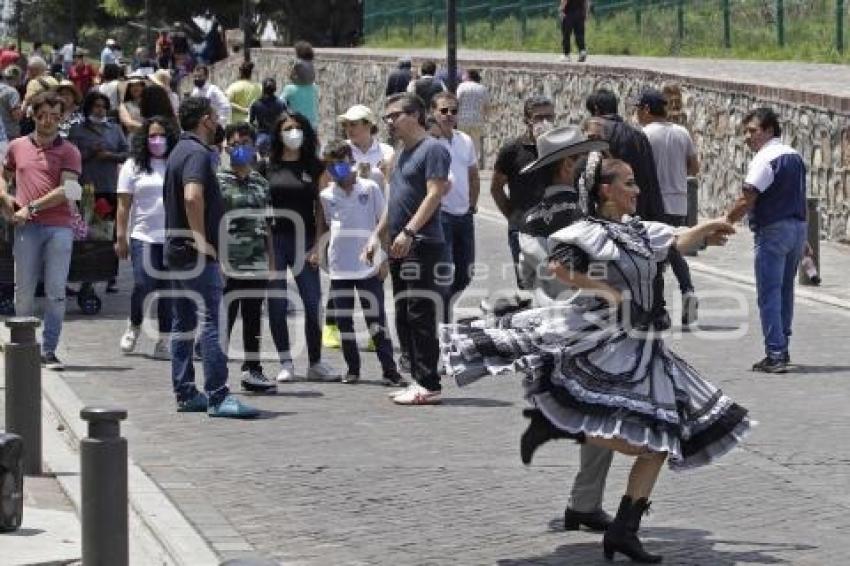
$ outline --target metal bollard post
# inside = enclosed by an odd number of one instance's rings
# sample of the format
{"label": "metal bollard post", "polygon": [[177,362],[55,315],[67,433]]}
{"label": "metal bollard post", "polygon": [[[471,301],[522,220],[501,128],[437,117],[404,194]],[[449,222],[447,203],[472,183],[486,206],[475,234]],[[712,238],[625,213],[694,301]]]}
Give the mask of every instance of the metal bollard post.
{"label": "metal bollard post", "polygon": [[10,341],[4,348],[6,391],[5,403],[6,425],[7,432],[19,435],[24,441],[23,472],[27,475],[40,475],[42,471],[41,379],[40,347],[36,340],[36,329],[40,324],[39,319],[32,317],[16,317],[5,320],[11,334]]}
{"label": "metal bollard post", "polygon": [[128,502],[127,441],[120,436],[120,421],[126,419],[128,413],[125,409],[86,407],[81,410],[80,417],[88,422],[88,437],[80,440],[81,473],[82,563],[86,566],[127,566],[129,562],[128,531]]}
{"label": "metal bollard post", "polygon": [[[687,176],[687,202],[686,225],[690,227],[694,226],[698,223],[699,207],[698,197],[699,187],[698,181],[696,177]],[[698,255],[697,249],[685,254],[692,257]]]}
{"label": "metal bollard post", "polygon": [[[817,197],[807,197],[807,241],[812,250],[812,258],[815,267],[818,273],[820,272],[820,217],[819,210],[821,198]],[[816,285],[808,275],[805,269],[799,269],[798,280],[801,285]]]}

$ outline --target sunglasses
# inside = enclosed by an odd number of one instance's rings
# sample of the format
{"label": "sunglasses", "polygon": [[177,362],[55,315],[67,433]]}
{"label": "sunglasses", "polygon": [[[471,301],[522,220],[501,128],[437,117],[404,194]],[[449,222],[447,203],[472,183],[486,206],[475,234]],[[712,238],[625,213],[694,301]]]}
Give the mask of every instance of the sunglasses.
{"label": "sunglasses", "polygon": [[450,114],[454,116],[455,115],[457,115],[459,111],[457,107],[453,107],[455,108],[440,108],[439,111],[442,115],[446,115]]}

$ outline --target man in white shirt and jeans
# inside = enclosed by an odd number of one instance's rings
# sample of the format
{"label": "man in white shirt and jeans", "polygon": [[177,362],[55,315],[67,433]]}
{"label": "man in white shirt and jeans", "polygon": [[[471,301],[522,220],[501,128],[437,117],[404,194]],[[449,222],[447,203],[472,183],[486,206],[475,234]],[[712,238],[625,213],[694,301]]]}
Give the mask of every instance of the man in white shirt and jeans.
{"label": "man in white shirt and jeans", "polygon": [[226,126],[229,124],[231,117],[231,105],[229,100],[225,93],[220,88],[209,81],[209,68],[205,65],[198,65],[193,72],[193,79],[194,87],[191,93],[191,97],[200,97],[209,99],[212,107],[216,112],[220,126]]}
{"label": "man in white shirt and jeans", "polygon": [[[643,89],[635,103],[638,120],[651,145],[665,212],[663,221],[672,226],[686,226],[687,208],[687,177],[695,175],[699,172],[699,163],[693,142],[688,130],[667,120],[667,100],[659,90],[652,88]],[[686,326],[696,322],[698,303],[687,262],[677,250],[671,249],[667,258],[678,281],[682,295],[682,324]]]}
{"label": "man in white shirt and jeans", "polygon": [[441,202],[441,219],[446,247],[446,255],[444,261],[454,269],[441,268],[439,273],[442,285],[445,289],[444,314],[446,322],[451,321],[452,306],[457,297],[464,291],[471,281],[470,271],[475,259],[474,221],[480,189],[480,181],[477,155],[474,144],[469,135],[455,129],[459,107],[457,97],[449,91],[435,94],[431,104],[431,112],[440,132],[439,140],[449,151],[451,158],[449,181],[450,187]]}

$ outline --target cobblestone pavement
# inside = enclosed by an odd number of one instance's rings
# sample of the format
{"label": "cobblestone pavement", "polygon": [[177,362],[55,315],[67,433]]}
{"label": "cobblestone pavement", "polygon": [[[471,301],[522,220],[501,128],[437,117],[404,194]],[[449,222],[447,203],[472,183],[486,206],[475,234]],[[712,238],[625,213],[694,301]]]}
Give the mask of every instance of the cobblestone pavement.
{"label": "cobblestone pavement", "polygon": [[[214,421],[201,414],[176,414],[170,390],[169,365],[140,355],[122,356],[117,350],[128,302],[129,270],[122,265],[121,294],[106,296],[103,315],[85,318],[71,305],[59,355],[69,365],[64,377],[85,403],[114,403],[130,410],[126,430],[132,455],[223,556],[256,555],[302,565],[547,564],[603,564],[599,535],[563,532],[558,525],[577,464],[577,448],[564,442],[544,447],[532,468],[522,467],[517,454],[518,437],[523,427],[519,379],[511,377],[488,380],[461,390],[447,382],[442,406],[398,408],[387,401],[373,354],[364,353],[364,382],[358,385],[299,383],[282,386],[278,395],[249,399],[267,413],[255,422]],[[799,300],[792,354],[797,369],[791,374],[767,377],[747,370],[761,355],[760,335],[751,288],[695,273],[696,286],[704,297],[700,332],[673,332],[672,346],[751,411],[760,424],[747,444],[710,468],[677,474],[664,470],[644,532],[650,549],[665,554],[665,563],[716,566],[740,564],[832,565],[846,563],[850,500],[847,400],[850,395],[850,360],[845,352],[850,334],[850,311]],[[477,221],[477,257],[491,268],[490,278],[476,281],[463,303],[476,304],[475,296],[513,288],[513,272],[499,268],[508,261],[505,231],[486,196]],[[622,493],[629,460],[617,456],[605,505],[611,510]],[[751,236],[742,233],[731,249],[714,253],[735,255]],[[752,269],[742,257],[728,266],[747,274]],[[342,370],[341,354],[332,351],[325,358]],[[238,365],[233,363],[231,383],[238,383]],[[278,366],[268,362],[266,369],[273,376]],[[295,360],[303,372],[306,354]],[[738,298],[746,309],[733,312]]]}
{"label": "cobblestone pavement", "polygon": [[[712,80],[720,78],[725,81],[761,85],[765,87],[786,88],[835,96],[850,96],[850,67],[845,65],[812,63],[788,61],[750,61],[718,58],[708,59],[676,57],[652,57],[597,55],[593,54],[591,45],[587,65],[617,68],[626,68]],[[465,61],[497,61],[508,66],[513,62],[520,64],[525,62],[563,64],[559,62],[560,53],[540,53],[459,49],[458,56],[461,65]],[[403,53],[418,59],[429,57],[445,58],[445,49],[407,49]],[[356,51],[366,54],[398,57],[400,50],[393,49],[360,48]],[[573,63],[570,68],[580,68],[583,64]],[[333,54],[333,48],[321,51]],[[794,77],[793,84],[789,84],[789,76]]]}

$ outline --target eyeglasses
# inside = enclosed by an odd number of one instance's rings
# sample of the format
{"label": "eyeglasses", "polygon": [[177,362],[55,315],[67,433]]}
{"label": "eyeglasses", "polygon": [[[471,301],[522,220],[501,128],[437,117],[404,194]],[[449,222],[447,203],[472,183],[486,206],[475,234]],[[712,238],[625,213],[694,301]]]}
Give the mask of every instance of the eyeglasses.
{"label": "eyeglasses", "polygon": [[440,108],[439,111],[442,115],[446,115],[450,114],[453,115],[457,115],[459,111],[457,107],[453,107],[455,108]]}
{"label": "eyeglasses", "polygon": [[398,111],[394,112],[388,113],[382,116],[383,122],[390,123],[394,122],[403,115],[406,113],[403,111]]}
{"label": "eyeglasses", "polygon": [[531,116],[532,123],[538,123],[546,121],[552,122],[556,119],[554,114],[537,114]]}

